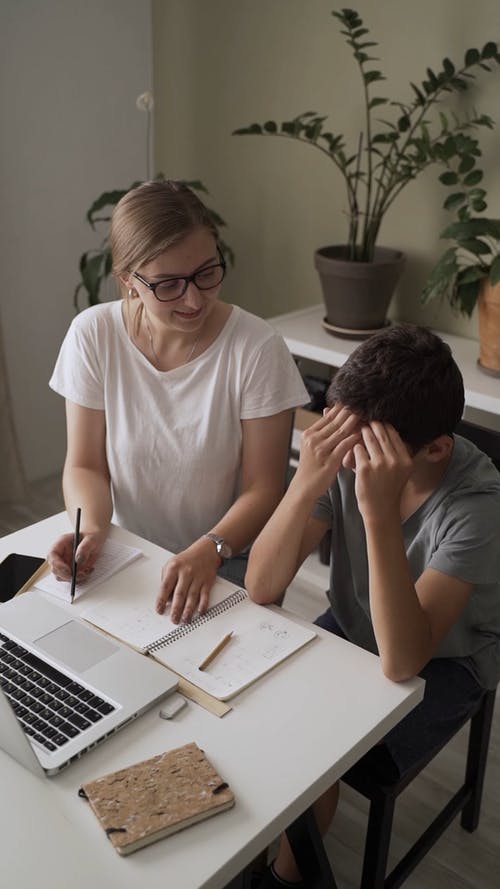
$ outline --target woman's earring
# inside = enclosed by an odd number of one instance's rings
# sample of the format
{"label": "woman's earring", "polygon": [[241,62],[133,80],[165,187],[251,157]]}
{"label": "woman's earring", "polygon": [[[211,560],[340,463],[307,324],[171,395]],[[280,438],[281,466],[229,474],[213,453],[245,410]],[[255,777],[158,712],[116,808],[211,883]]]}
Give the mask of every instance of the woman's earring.
{"label": "woman's earring", "polygon": [[132,298],[136,296],[137,295],[136,291],[132,288],[129,288],[128,290],[128,294],[129,298]]}

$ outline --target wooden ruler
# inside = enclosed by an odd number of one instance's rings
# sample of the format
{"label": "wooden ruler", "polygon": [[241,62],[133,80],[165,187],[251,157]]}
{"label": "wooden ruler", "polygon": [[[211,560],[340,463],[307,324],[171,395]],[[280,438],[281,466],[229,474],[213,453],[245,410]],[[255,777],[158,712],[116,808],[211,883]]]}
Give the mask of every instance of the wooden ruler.
{"label": "wooden ruler", "polygon": [[232,709],[228,704],[219,700],[182,677],[179,675],[179,684],[178,688],[179,692],[189,699],[201,706],[218,717],[222,717]]}
{"label": "wooden ruler", "polygon": [[48,562],[45,560],[42,564],[26,582],[16,593],[16,596],[21,594],[29,590],[32,586],[46,570],[48,567]]}

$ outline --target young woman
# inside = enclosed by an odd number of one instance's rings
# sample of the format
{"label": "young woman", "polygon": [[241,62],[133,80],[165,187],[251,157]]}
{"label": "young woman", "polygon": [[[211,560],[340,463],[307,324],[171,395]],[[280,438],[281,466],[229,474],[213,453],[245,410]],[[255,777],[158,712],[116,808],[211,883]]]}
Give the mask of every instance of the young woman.
{"label": "young woman", "polygon": [[[161,613],[170,600],[172,620],[188,620],[196,610],[206,610],[217,571],[241,584],[246,558],[235,558],[249,546],[277,505],[283,492],[293,408],[308,401],[307,392],[283,341],[266,322],[218,298],[226,268],[209,212],[189,188],[172,180],[143,183],[126,194],[114,209],[111,228],[113,271],[121,286],[124,299],[88,308],[74,319],[62,347],[49,385],[66,399],[68,445],[63,477],[64,498],[71,519],[81,506],[81,539],[77,552],[78,578],[84,578],[92,568],[106,538],[111,520],[175,553],[164,568],[155,607]],[[52,571],[62,580],[70,577],[72,534],[65,534],[55,542],[48,557]]]}

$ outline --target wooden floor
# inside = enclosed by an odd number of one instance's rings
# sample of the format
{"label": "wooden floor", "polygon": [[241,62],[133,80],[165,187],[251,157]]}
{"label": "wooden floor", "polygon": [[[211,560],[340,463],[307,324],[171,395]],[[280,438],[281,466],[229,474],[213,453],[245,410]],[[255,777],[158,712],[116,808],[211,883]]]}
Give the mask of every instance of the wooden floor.
{"label": "wooden floor", "polygon": [[[500,884],[500,705],[497,699],[480,824],[475,834],[468,834],[455,821],[403,886],[407,889],[496,889]],[[400,798],[396,811],[390,866],[434,817],[436,807],[447,802],[447,787],[453,793],[460,781],[467,739],[465,729],[446,748]],[[342,785],[341,801],[334,823],[325,840],[326,848],[334,869],[339,889],[359,889],[367,808],[367,802],[352,790]],[[14,504],[0,504],[0,537],[64,509],[60,488],[60,477],[43,480],[30,486],[25,501]],[[312,555],[286,593],[284,606],[308,619],[314,619],[326,606],[327,569]]]}

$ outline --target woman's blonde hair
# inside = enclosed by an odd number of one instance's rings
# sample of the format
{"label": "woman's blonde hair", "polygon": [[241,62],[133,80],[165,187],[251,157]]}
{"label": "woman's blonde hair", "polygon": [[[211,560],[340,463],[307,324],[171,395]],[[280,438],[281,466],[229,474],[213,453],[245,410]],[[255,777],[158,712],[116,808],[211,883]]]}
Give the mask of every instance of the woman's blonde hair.
{"label": "woman's blonde hair", "polygon": [[[154,180],[145,182],[127,192],[116,205],[111,218],[110,241],[113,272],[119,282],[122,296],[130,296],[120,278],[136,270],[143,264],[151,261],[165,250],[177,243],[197,228],[207,228],[217,241],[218,233],[211,213],[191,189],[182,182],[173,180]],[[136,312],[136,324],[140,324],[141,311]]]}
{"label": "woman's blonde hair", "polygon": [[118,277],[134,271],[143,264],[149,262],[169,247],[179,242],[196,228],[207,228],[217,241],[217,230],[210,212],[192,190],[182,182],[171,180],[154,180],[145,182],[127,192],[118,203],[113,212],[111,221],[110,240],[114,274]]}

